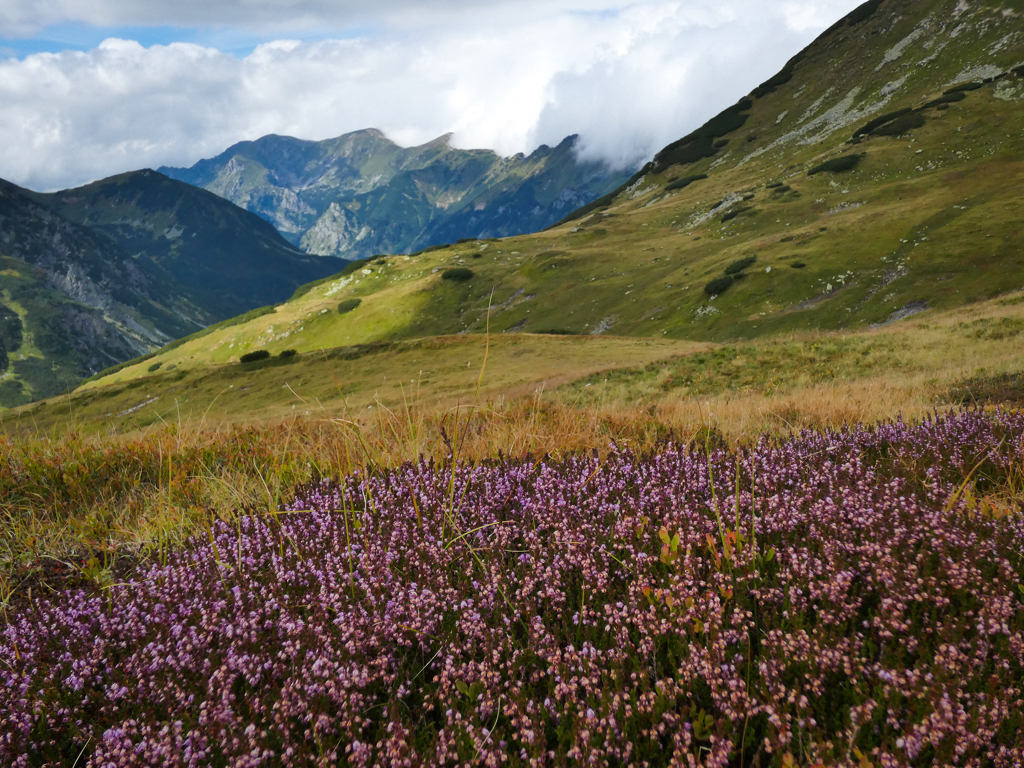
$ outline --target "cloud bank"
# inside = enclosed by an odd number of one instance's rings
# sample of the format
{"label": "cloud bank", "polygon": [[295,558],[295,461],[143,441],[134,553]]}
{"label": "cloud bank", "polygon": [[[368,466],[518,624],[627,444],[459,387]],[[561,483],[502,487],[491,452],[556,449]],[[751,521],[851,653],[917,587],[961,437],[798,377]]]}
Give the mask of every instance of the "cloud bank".
{"label": "cloud bank", "polygon": [[[35,190],[60,189],[136,168],[189,164],[222,151],[232,143],[274,133],[319,140],[374,126],[402,145],[418,144],[452,131],[455,146],[492,148],[505,156],[580,133],[584,155],[623,164],[639,162],[735,101],[771,75],[822,30],[857,5],[856,0],[795,0],[767,3],[759,0],[600,2],[491,2],[396,0],[372,5],[372,18],[361,4],[295,0],[283,14],[279,2],[248,0],[246,23],[274,34],[288,28],[349,30],[343,39],[301,40],[271,39],[240,58],[204,45],[177,43],[147,46],[112,36],[93,50],[41,53],[0,63],[0,176]],[[90,3],[14,0],[0,10],[0,31],[27,35],[54,23],[198,25],[237,24],[238,3],[183,2],[170,4],[108,0]],[[368,25],[360,35],[350,31],[359,24]]]}

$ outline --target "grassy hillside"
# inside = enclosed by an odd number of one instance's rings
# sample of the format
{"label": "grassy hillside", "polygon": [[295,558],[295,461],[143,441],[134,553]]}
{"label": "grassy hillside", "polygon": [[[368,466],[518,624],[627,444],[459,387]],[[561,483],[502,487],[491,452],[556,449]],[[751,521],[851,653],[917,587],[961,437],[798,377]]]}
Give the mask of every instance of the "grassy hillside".
{"label": "grassy hillside", "polygon": [[[271,313],[160,354],[154,361],[185,368],[229,361],[256,349],[310,351],[316,349],[486,330],[488,312],[492,332],[604,334],[726,342],[795,332],[871,328],[925,311],[959,308],[1024,287],[1024,263],[1018,245],[1024,210],[1019,192],[1024,174],[1024,135],[1014,128],[1024,120],[1024,53],[1013,41],[1024,32],[1024,14],[998,4],[961,7],[953,0],[891,0],[867,5],[829,31],[765,85],[691,135],[666,148],[618,194],[567,223],[542,233],[495,241],[472,241],[407,256],[380,257],[316,286]],[[148,365],[124,368],[112,382],[146,374]],[[469,269],[469,279],[444,279],[450,269]]]}
{"label": "grassy hillside", "polygon": [[1019,249],[1023,8],[1003,3],[871,0],[746,99],[662,152],[620,191],[545,233],[375,258],[299,288],[292,298],[217,324],[93,380],[72,393],[0,414],[0,763],[278,761],[315,764],[706,765],[772,766],[1019,765],[1024,759],[1021,683],[1024,678],[1024,273]]}

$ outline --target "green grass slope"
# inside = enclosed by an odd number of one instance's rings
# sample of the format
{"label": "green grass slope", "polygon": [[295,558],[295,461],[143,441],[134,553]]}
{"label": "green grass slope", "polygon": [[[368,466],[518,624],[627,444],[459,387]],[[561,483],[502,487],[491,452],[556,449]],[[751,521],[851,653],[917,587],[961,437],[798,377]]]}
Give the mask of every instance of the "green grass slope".
{"label": "green grass slope", "polygon": [[463,242],[410,255],[377,257],[305,288],[261,315],[187,341],[97,383],[116,383],[146,376],[155,363],[182,371],[235,363],[241,355],[255,350],[303,352],[451,334],[508,333],[627,336],[729,342],[810,332],[867,331],[928,313],[952,311],[1024,288],[1024,257],[1019,248],[1024,162],[1023,11],[1002,3],[964,5],[953,0],[887,0],[865,4],[793,59],[781,73],[694,133],[666,148],[619,192],[563,225],[536,234],[500,240]]}

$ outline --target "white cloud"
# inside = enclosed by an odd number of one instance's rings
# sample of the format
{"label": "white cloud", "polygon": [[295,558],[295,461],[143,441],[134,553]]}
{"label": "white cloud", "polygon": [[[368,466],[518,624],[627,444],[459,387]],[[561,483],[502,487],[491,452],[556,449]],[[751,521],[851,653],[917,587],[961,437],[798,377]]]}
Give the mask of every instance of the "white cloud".
{"label": "white cloud", "polygon": [[[453,130],[457,147],[489,147],[507,155],[580,133],[587,153],[626,163],[647,156],[695,127],[774,73],[816,34],[857,5],[856,0],[795,0],[779,4],[750,0],[640,0],[629,6],[591,0],[569,2],[391,2],[372,5],[381,27],[358,38],[315,42],[271,40],[241,59],[204,46],[181,43],[148,47],[112,38],[90,51],[39,54],[0,62],[0,176],[35,189],[63,188],[133,168],[191,164],[238,141],[275,133],[317,140],[375,126],[401,144],[416,144]],[[76,19],[93,23],[229,23],[235,3],[32,2],[13,0],[0,11],[0,27],[20,24],[26,28]],[[281,13],[282,4],[252,0],[244,4],[260,24],[284,26],[298,19],[309,25],[356,21],[355,4],[295,0]]]}

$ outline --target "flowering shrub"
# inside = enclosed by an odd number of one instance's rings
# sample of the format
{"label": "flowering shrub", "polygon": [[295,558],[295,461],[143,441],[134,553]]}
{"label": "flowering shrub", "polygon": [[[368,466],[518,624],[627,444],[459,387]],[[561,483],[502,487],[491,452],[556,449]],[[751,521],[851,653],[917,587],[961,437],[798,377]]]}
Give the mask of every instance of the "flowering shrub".
{"label": "flowering shrub", "polygon": [[616,450],[610,456],[441,466],[426,462],[309,487],[283,512],[216,527],[169,560],[97,595],[78,591],[46,597],[9,616],[0,636],[0,763],[16,765],[428,765],[461,764],[568,765],[1020,765],[1024,757],[1023,526],[1016,492],[1024,451],[1024,415],[970,411],[912,426],[901,423],[798,436],[738,450],[665,448],[644,458]]}

